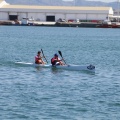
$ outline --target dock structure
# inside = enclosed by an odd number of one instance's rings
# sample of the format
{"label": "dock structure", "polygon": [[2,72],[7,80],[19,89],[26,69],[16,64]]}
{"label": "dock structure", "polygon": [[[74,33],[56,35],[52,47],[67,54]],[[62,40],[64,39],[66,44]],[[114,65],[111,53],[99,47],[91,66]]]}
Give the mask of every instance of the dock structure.
{"label": "dock structure", "polygon": [[15,21],[15,20],[22,21],[23,17],[24,18],[31,20],[30,19],[39,25],[41,25],[41,23],[45,23],[42,25],[45,25],[47,21],[48,22],[47,25],[50,22],[54,22],[49,24],[53,24],[55,22],[61,22],[65,21],[69,23],[67,24],[72,24],[69,22],[74,22],[74,23],[78,21],[82,22],[82,23],[86,22],[90,22],[97,23],[100,21],[104,20],[109,17],[113,16],[113,11],[112,7],[89,7],[71,6],[39,6],[21,5],[12,5],[8,3],[4,0],[0,0],[0,21],[4,21],[8,20]]}

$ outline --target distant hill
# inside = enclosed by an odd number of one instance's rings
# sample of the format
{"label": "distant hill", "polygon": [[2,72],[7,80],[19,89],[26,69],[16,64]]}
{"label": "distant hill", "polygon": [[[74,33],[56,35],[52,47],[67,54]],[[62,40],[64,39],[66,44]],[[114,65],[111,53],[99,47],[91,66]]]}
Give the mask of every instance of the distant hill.
{"label": "distant hill", "polygon": [[66,2],[62,0],[7,0],[5,1],[11,4],[18,4],[23,5],[21,4],[26,5],[38,5],[53,6],[105,6],[112,7],[114,9],[118,9],[118,4],[117,0],[115,1],[117,2],[104,3],[106,2],[92,1],[80,0],[76,0],[76,2],[72,1],[74,2],[70,1],[72,2]]}

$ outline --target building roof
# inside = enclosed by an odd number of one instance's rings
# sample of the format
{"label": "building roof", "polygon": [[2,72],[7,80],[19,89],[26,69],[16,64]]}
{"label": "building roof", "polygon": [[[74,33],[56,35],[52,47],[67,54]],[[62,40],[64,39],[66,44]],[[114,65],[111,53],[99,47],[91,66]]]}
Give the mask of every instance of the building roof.
{"label": "building roof", "polygon": [[4,1],[4,2],[1,3],[0,7],[0,11],[9,12],[7,11],[12,12],[33,12],[31,13],[36,12],[41,12],[54,13],[52,12],[61,13],[79,13],[77,14],[82,13],[99,13],[103,14],[105,13],[109,14],[113,14],[113,10],[112,7],[91,7],[75,6],[39,6],[35,5],[37,6],[29,5],[11,5],[7,3],[4,0],[0,0],[0,1]]}
{"label": "building roof", "polygon": [[45,10],[43,9],[48,10],[46,9],[53,10],[88,10],[86,11],[92,10],[103,11],[101,10],[106,11],[107,9],[107,11],[113,8],[111,7],[83,7],[69,6],[38,6],[24,5],[5,5],[3,6],[2,7],[2,8],[11,9],[32,9],[36,10],[34,9],[39,10],[37,9]]}
{"label": "building roof", "polygon": [[1,8],[5,5],[10,5],[4,1],[6,0],[0,0],[0,8]]}

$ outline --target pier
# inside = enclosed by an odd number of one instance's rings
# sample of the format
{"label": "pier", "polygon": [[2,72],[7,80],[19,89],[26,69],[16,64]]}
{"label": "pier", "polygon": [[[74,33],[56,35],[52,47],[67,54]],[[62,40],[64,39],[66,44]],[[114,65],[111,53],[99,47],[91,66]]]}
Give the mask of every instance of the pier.
{"label": "pier", "polygon": [[21,22],[9,21],[0,21],[0,25],[4,25],[15,26],[13,25],[17,26],[15,25],[19,26],[17,25],[22,26],[44,26],[59,27],[86,27],[95,28],[99,25],[101,25],[101,23],[97,23],[87,22],[45,22],[35,21],[31,23],[25,24],[21,24]]}

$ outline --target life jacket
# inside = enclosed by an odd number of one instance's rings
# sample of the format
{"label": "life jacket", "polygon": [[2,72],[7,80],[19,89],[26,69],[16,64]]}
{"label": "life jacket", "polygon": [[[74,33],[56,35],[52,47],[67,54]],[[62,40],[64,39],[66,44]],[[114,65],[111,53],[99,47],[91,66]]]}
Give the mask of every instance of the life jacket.
{"label": "life jacket", "polygon": [[40,57],[36,56],[35,57],[35,63],[38,64],[39,64]]}
{"label": "life jacket", "polygon": [[52,58],[51,60],[51,64],[54,65],[56,65],[57,60],[56,62],[55,58]]}

